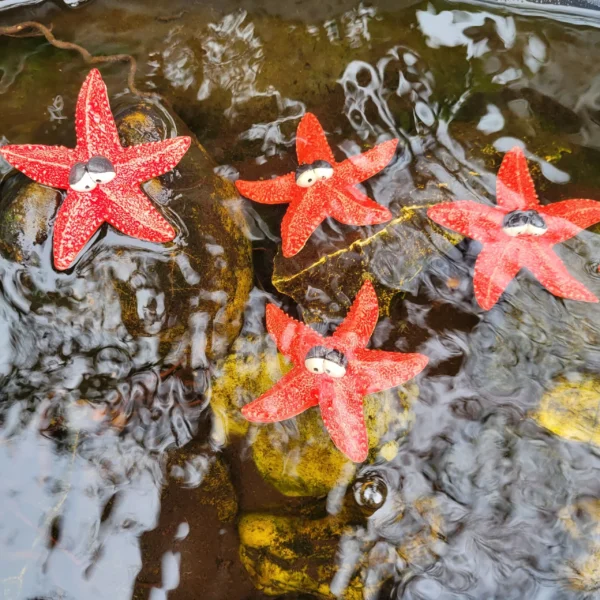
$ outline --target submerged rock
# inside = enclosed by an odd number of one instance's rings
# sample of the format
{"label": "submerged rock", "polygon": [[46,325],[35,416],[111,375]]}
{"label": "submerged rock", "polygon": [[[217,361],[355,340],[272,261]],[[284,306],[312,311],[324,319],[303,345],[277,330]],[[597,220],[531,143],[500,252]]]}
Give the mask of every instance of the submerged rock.
{"label": "submerged rock", "polygon": [[600,447],[600,424],[598,420],[598,414],[600,398],[600,380],[594,377],[589,377],[576,381],[563,380],[541,398],[539,407],[532,416],[538,423],[555,434],[571,440],[590,443]]}
{"label": "submerged rock", "polygon": [[47,240],[50,234],[50,222],[58,207],[62,194],[56,190],[31,181],[22,174],[15,174],[2,187],[3,194],[0,203],[0,247],[7,256],[20,263],[30,263],[39,267],[39,258],[34,251],[35,247],[40,245]]}
{"label": "submerged rock", "polygon": [[[240,542],[240,557],[254,584],[258,589],[269,595],[277,595],[287,593],[297,593],[310,594],[317,598],[328,600],[336,598],[329,585],[336,571],[335,559],[337,542],[348,524],[347,516],[311,519],[306,517],[288,517],[269,514],[252,514],[242,517],[239,524]],[[359,579],[354,579],[342,597],[347,600],[362,600],[362,586]]]}
{"label": "submerged rock", "polygon": [[[76,399],[106,406],[111,418],[103,421],[106,426],[133,429],[138,440],[156,449],[186,443],[195,433],[198,414],[205,408],[197,397],[208,390],[211,364],[224,357],[241,328],[244,307],[252,284],[251,248],[237,204],[239,199],[234,186],[214,173],[215,164],[193,136],[192,147],[174,171],[144,184],[143,188],[176,229],[178,235],[172,244],[156,244],[128,238],[105,224],[80,255],[73,269],[60,274],[53,270],[51,228],[60,193],[16,175],[3,182],[0,227],[2,234],[0,265],[3,286],[11,291],[12,301],[22,314],[7,317],[6,330],[14,344],[2,360],[3,394],[55,395],[57,388]],[[137,144],[190,133],[178,117],[156,103],[131,101],[125,98],[113,107],[123,145]]]}
{"label": "submerged rock", "polygon": [[[187,328],[190,338],[191,368],[207,367],[209,359],[223,355],[241,328],[241,317],[252,283],[252,267],[249,242],[244,235],[244,224],[237,206],[238,196],[232,184],[214,173],[215,164],[201,145],[193,137],[194,142],[174,172],[146,183],[143,188],[157,204],[166,208],[177,220],[179,227],[178,246],[166,261],[158,261],[145,273],[129,273],[119,287],[125,323],[130,332],[140,334],[161,332],[161,343],[171,345]],[[192,135],[181,121],[158,107],[142,103],[116,112],[119,131],[123,143],[129,145],[158,140],[176,135]],[[161,301],[148,292],[148,287],[161,289]]]}
{"label": "submerged rock", "polygon": [[[263,478],[284,494],[290,496],[323,496],[336,487],[345,487],[355,475],[357,465],[347,458],[335,447],[323,425],[319,409],[313,408],[299,415],[292,421],[258,426],[252,447],[254,461]],[[418,394],[418,388],[413,385],[403,390],[399,389],[366,396],[364,402],[364,413],[369,439],[369,445],[373,458],[384,440],[401,438],[409,429],[412,422],[411,402]]]}
{"label": "submerged rock", "polygon": [[330,310],[338,306],[340,317],[344,314],[350,298],[354,298],[367,277],[382,291],[379,295],[382,302],[381,311],[386,314],[392,296],[398,291],[410,289],[411,282],[420,272],[431,258],[446,250],[462,238],[445,231],[426,217],[426,206],[403,207],[394,219],[375,232],[370,232],[370,228],[362,228],[345,237],[324,253],[320,250],[321,246],[310,242],[299,255],[287,260],[280,253],[276,256],[273,283],[279,291],[288,295],[311,310]]}

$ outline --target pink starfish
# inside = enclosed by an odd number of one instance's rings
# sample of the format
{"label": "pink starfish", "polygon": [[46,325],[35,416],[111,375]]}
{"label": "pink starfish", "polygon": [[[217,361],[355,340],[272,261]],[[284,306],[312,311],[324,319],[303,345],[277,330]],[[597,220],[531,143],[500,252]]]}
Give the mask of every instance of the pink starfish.
{"label": "pink starfish", "polygon": [[340,163],[336,162],[321,125],[313,114],[306,113],[298,125],[296,145],[299,167],[295,172],[267,181],[237,181],[236,186],[242,195],[259,203],[270,204],[291,203],[283,219],[281,230],[283,255],[290,258],[301,250],[310,236],[329,215],[344,224],[358,226],[384,223],[392,218],[390,211],[371,200],[354,186],[371,177],[383,169],[393,157],[398,143],[397,139],[387,141],[362,154],[348,158]]}
{"label": "pink starfish", "polygon": [[80,91],[76,111],[77,147],[73,149],[59,146],[25,145],[10,145],[0,148],[0,153],[8,162],[34,180],[45,185],[69,190],[58,212],[54,227],[53,247],[55,267],[60,270],[69,268],[81,250],[102,224],[107,222],[127,235],[148,241],[165,242],[174,239],[176,232],[140,189],[140,184],[173,168],[189,148],[191,141],[189,137],[178,137],[158,142],[126,147],[121,146],[116,126],[110,108],[106,87],[98,70],[94,69],[89,74]]}
{"label": "pink starfish", "polygon": [[496,303],[510,282],[524,266],[553,294],[565,298],[590,302],[598,302],[597,298],[580,282],[569,274],[561,260],[552,249],[554,245],[570,239],[586,228],[600,221],[600,202],[587,199],[575,199],[558,202],[544,206],[540,205],[523,151],[517,146],[505,155],[497,177],[497,206],[493,207],[470,201],[461,201],[439,204],[428,209],[428,215],[433,221],[482,243],[483,247],[475,263],[474,284],[475,296],[480,306],[487,311]]}
{"label": "pink starfish", "polygon": [[325,426],[337,448],[356,463],[366,460],[368,449],[367,433],[363,413],[363,397],[368,394],[396,387],[418,374],[429,361],[425,355],[369,350],[365,348],[375,328],[378,318],[378,300],[372,284],[367,280],[360,290],[346,318],[332,336],[326,338],[302,323],[295,320],[273,305],[268,305],[266,310],[267,328],[282,353],[294,364],[294,368],[281,379],[272,389],[241,409],[247,420],[264,423],[280,421],[291,418],[311,407],[319,405]]}

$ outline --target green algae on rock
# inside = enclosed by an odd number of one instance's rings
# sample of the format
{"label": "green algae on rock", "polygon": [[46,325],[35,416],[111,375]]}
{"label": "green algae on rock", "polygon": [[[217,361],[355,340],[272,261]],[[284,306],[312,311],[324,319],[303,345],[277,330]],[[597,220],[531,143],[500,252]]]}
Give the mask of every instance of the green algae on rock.
{"label": "green algae on rock", "polygon": [[230,435],[246,435],[251,424],[241,415],[240,408],[265,392],[277,382],[291,367],[282,355],[278,353],[274,344],[270,343],[268,334],[262,335],[242,335],[236,339],[228,356],[218,364],[215,370],[214,383],[210,392],[210,401],[213,414],[212,437],[216,443],[224,445]]}

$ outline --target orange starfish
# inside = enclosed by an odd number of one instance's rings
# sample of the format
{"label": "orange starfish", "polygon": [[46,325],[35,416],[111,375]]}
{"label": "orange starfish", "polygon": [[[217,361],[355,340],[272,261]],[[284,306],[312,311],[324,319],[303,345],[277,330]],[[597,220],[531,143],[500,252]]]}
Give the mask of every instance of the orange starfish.
{"label": "orange starfish", "polygon": [[570,239],[586,228],[600,221],[600,202],[588,199],[575,199],[558,202],[544,206],[540,205],[527,165],[526,157],[518,146],[504,156],[497,178],[497,206],[490,206],[470,201],[460,201],[438,204],[428,209],[428,215],[433,221],[478,241],[484,245],[475,263],[474,288],[476,298],[482,309],[489,310],[496,303],[508,285],[522,268],[527,268],[552,294],[565,298],[590,302],[598,302],[597,297],[569,273],[560,259],[552,249],[554,245]]}
{"label": "orange starfish", "polygon": [[283,219],[281,230],[283,255],[290,258],[301,250],[310,236],[329,215],[344,224],[359,226],[383,223],[391,219],[392,215],[388,209],[371,200],[354,186],[371,177],[383,169],[393,157],[398,143],[397,139],[387,141],[362,154],[350,157],[340,163],[336,162],[321,125],[313,114],[306,113],[298,126],[296,144],[299,167],[295,172],[267,181],[237,181],[236,186],[242,195],[259,203],[270,204],[291,203]]}
{"label": "orange starfish", "polygon": [[127,235],[147,241],[164,242],[174,239],[175,230],[140,189],[140,184],[173,168],[189,148],[191,141],[189,137],[178,137],[158,142],[122,148],[110,108],[106,87],[98,70],[94,69],[89,74],[80,90],[76,111],[77,147],[73,149],[57,146],[29,145],[8,145],[0,148],[0,153],[8,162],[34,180],[45,185],[69,190],[58,212],[54,226],[53,247],[55,267],[60,270],[69,268],[85,245],[105,221]]}
{"label": "orange starfish", "polygon": [[282,353],[295,365],[272,389],[242,408],[242,413],[248,420],[262,423],[275,422],[291,418],[313,406],[319,405],[325,426],[338,449],[355,462],[364,462],[368,452],[367,432],[363,414],[363,397],[368,394],[396,387],[418,374],[427,365],[428,359],[425,355],[369,350],[365,348],[376,326],[379,314],[377,296],[371,283],[367,280],[360,290],[346,318],[332,336],[325,338],[306,325],[291,318],[274,305],[268,305],[266,310],[267,328]]}

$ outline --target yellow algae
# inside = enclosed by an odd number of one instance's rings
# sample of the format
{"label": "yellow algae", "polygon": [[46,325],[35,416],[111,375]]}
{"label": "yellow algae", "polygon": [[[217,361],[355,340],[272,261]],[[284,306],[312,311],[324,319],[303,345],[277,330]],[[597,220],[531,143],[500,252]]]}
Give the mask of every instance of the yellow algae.
{"label": "yellow algae", "polygon": [[204,478],[200,487],[202,494],[201,503],[213,506],[217,509],[217,515],[220,522],[230,522],[234,520],[238,511],[238,505],[237,496],[227,468],[220,459],[216,459],[212,464],[210,469]]}
{"label": "yellow algae", "polygon": [[534,419],[542,426],[559,436],[572,440],[600,445],[600,425],[599,421],[600,397],[600,381],[590,377],[577,382],[563,381],[543,396],[538,409],[533,415]]}
{"label": "yellow algae", "polygon": [[259,338],[238,338],[234,344],[231,353],[218,367],[216,371],[215,382],[210,393],[210,403],[214,414],[212,436],[215,441],[222,444],[232,435],[246,435],[250,424],[245,420],[240,411],[241,407],[258,397],[272,387],[292,366],[283,355],[277,353],[265,334]]}
{"label": "yellow algae", "polygon": [[[322,496],[338,485],[346,485],[355,474],[356,465],[342,454],[333,444],[324,426],[318,408],[312,408],[297,416],[292,425],[284,426],[280,424],[260,425],[253,444],[253,459],[263,478],[282,493],[289,496]],[[376,449],[385,435],[404,433],[412,424],[412,414],[410,410],[410,401],[419,390],[415,385],[404,389],[400,388],[367,396],[364,401],[364,413],[371,449]]]}
{"label": "yellow algae", "polygon": [[387,461],[393,460],[397,455],[399,450],[399,446],[397,441],[393,440],[383,445],[380,450],[379,455]]}
{"label": "yellow algae", "polygon": [[[292,259],[284,259],[279,253],[276,258],[272,282],[279,291],[292,297],[298,302],[306,304],[306,291],[309,287],[322,290],[332,297],[336,296],[335,290],[342,290],[348,301],[355,297],[365,279],[372,280],[378,292],[381,314],[388,314],[390,301],[398,291],[405,288],[421,271],[427,260],[442,249],[458,243],[463,237],[438,226],[426,217],[428,205],[404,206],[398,215],[377,232],[365,238],[351,238],[345,246],[324,254],[310,247]],[[329,305],[325,306],[316,305],[311,308],[330,309]],[[348,308],[341,306],[340,313]]]}
{"label": "yellow algae", "polygon": [[[337,541],[345,529],[348,519],[345,515],[327,517],[320,519],[314,519],[263,514],[250,514],[242,517],[239,524],[240,546],[240,559],[256,587],[268,595],[276,595],[295,592],[314,595],[319,598],[329,600],[334,598],[329,586],[337,569],[336,565]],[[349,600],[362,600],[362,584],[359,578],[355,576],[342,598]]]}

